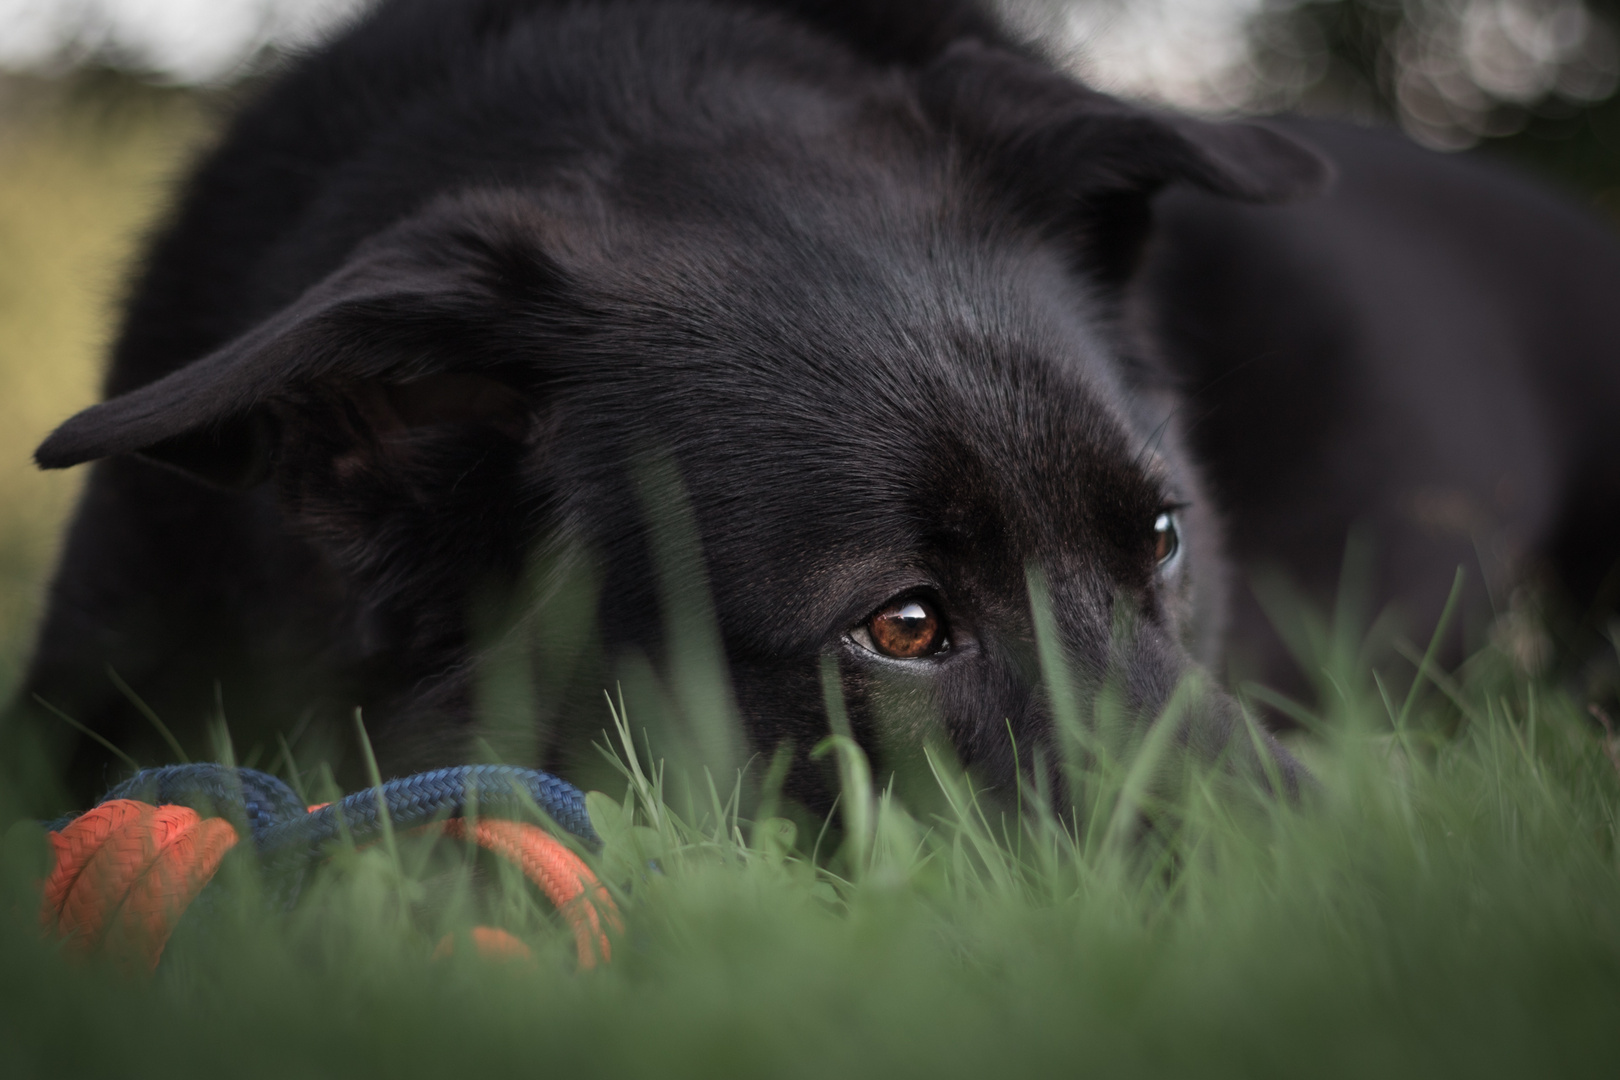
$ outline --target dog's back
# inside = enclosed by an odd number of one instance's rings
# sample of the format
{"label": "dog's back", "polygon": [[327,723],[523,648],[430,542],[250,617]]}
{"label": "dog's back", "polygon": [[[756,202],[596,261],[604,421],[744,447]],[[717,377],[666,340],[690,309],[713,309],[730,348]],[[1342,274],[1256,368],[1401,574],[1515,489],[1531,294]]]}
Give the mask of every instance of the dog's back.
{"label": "dog's back", "polygon": [[[1352,600],[1369,619],[1390,602],[1401,607],[1406,635],[1421,641],[1437,623],[1460,566],[1465,574],[1462,615],[1455,624],[1477,648],[1476,632],[1494,623],[1500,642],[1524,651],[1538,617],[1560,636],[1565,661],[1587,654],[1613,603],[1620,485],[1620,249],[1607,225],[1502,167],[1423,151],[1390,132],[1297,122],[1288,127],[1335,162],[1337,183],[1323,198],[1262,211],[1178,189],[1160,201],[1160,238],[1142,281],[1155,339],[1185,385],[1191,439],[1225,514],[1229,552],[1245,576],[1285,573],[1319,605],[1334,603],[1347,539],[1359,529],[1369,564]],[[1252,590],[1234,595],[1233,659],[1239,670],[1291,688],[1311,678],[1292,661]],[[1534,666],[1552,658],[1520,655]]]}

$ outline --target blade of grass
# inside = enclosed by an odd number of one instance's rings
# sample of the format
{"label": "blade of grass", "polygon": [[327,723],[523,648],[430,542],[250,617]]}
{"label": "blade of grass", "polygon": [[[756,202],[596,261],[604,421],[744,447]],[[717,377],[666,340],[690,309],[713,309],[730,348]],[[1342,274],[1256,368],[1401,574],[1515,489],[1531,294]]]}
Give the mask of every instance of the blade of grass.
{"label": "blade of grass", "polygon": [[357,736],[373,791],[384,848],[397,875],[404,876],[390,816],[383,793],[383,783],[370,739],[364,724],[362,710],[356,706],[353,715]]}
{"label": "blade of grass", "polygon": [[189,764],[191,760],[177,739],[158,715],[118,674],[109,664],[105,669],[109,678],[122,695],[126,697],[148,721],[165,741],[180,763]]}
{"label": "blade of grass", "polygon": [[1190,705],[1190,696],[1197,692],[1198,684],[1192,678],[1184,678],[1173,693],[1167,705],[1149,726],[1125,774],[1103,839],[1103,849],[1117,855],[1123,853],[1127,836],[1142,805],[1148,786],[1154,778],[1170,746],[1182,716]]}
{"label": "blade of grass", "polygon": [[844,703],[841,678],[836,658],[830,655],[823,656],[821,667],[824,702],[832,733],[814,748],[811,755],[814,760],[830,752],[835,755],[839,774],[844,819],[847,835],[844,843],[849,848],[851,865],[862,870],[868,866],[874,821],[872,788],[870,767],[865,755],[853,737]]}
{"label": "blade of grass", "polygon": [[98,743],[138,772],[142,767],[135,759],[100,734],[92,730],[52,704],[38,694],[34,694],[32,699],[56,717],[84,735]]}
{"label": "blade of grass", "polygon": [[1459,600],[1465,579],[1464,569],[1459,566],[1455,574],[1451,589],[1427,648],[1396,722],[1397,731],[1404,728],[1422,685],[1433,665],[1434,659]]}
{"label": "blade of grass", "polygon": [[287,783],[294,791],[301,803],[307,806],[312,802],[308,797],[300,776],[289,740],[284,734],[278,731],[277,738],[280,749],[280,757],[286,772]]}

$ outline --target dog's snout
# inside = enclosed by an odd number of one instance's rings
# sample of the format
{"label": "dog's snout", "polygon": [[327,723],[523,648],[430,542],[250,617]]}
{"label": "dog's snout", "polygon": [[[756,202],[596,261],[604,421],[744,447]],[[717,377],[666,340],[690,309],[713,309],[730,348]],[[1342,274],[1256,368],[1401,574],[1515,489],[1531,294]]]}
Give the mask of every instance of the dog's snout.
{"label": "dog's snout", "polygon": [[1304,769],[1270,736],[1246,720],[1241,704],[1221,688],[1189,653],[1172,627],[1144,615],[1134,597],[1079,576],[1036,579],[1027,620],[1012,633],[986,635],[983,660],[994,671],[983,672],[980,693],[965,695],[982,705],[996,698],[996,723],[973,722],[952,724],[958,751],[995,789],[1014,790],[1014,781],[1051,787],[1056,773],[1040,779],[1035,772],[1061,768],[1060,762],[1126,762],[1143,749],[1158,724],[1172,725],[1159,750],[1186,755],[1195,766],[1219,768],[1293,797],[1310,781]]}

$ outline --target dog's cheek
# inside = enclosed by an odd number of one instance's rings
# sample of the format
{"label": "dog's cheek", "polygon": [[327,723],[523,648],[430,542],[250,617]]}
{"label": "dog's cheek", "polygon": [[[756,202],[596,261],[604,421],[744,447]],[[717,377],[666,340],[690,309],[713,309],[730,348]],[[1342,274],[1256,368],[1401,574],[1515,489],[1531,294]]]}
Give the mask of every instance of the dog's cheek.
{"label": "dog's cheek", "polygon": [[[813,750],[829,735],[830,727],[824,704],[820,659],[803,662],[761,662],[729,653],[732,687],[749,752],[761,756],[759,773],[762,777],[779,752],[789,754],[789,768],[781,794],[816,815],[830,811],[837,789],[836,763],[828,757],[812,758]],[[864,691],[846,683],[844,687],[845,706],[855,723],[864,715]]]}
{"label": "dog's cheek", "polygon": [[945,741],[947,729],[937,688],[927,676],[901,676],[866,680],[858,701],[858,728],[863,730],[885,768],[894,769],[919,757],[923,748]]}

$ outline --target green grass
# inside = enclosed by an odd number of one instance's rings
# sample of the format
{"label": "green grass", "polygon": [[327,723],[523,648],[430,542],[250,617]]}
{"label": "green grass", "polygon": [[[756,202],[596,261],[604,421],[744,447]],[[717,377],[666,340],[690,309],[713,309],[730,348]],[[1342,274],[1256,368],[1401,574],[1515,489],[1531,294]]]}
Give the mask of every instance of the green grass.
{"label": "green grass", "polygon": [[[1620,755],[1583,706],[1487,651],[1453,673],[1418,680],[1416,696],[1383,691],[1348,624],[1300,620],[1296,637],[1327,693],[1312,734],[1299,741],[1322,783],[1306,806],[1292,809],[1184,761],[1153,737],[1097,743],[1107,725],[1068,724],[1081,814],[1060,823],[1031,805],[1018,815],[977,797],[946,761],[911,786],[910,811],[867,780],[867,762],[841,740],[830,745],[846,783],[834,829],[795,826],[760,800],[713,796],[613,742],[626,779],[590,803],[608,847],[595,862],[618,895],[627,926],[607,967],[577,972],[568,935],[521,882],[473,889],[460,852],[405,839],[399,849],[339,853],[290,912],[268,908],[245,857],[228,861],[218,898],[188,915],[154,978],[69,960],[36,933],[36,883],[48,864],[42,829],[15,814],[47,766],[34,760],[0,762],[0,1062],[6,1076],[146,1075],[319,1076],[640,1073],[663,1075],[1116,1076],[1614,1075],[1620,1068],[1620,889],[1616,850]],[[208,126],[194,104],[178,99],[111,115],[58,99],[0,121],[0,576],[0,683],[16,669],[73,477],[35,478],[25,453],[53,422],[94,395],[94,364],[117,271],[183,147]],[[534,964],[490,964],[463,948],[448,961],[431,958],[439,936],[493,918],[533,946]],[[695,709],[715,699],[698,679],[671,695]]]}
{"label": "green grass", "polygon": [[[563,1076],[571,1070],[705,1076],[743,1074],[974,1076],[1041,1070],[1087,1075],[1613,1075],[1620,1053],[1620,880],[1615,863],[1620,751],[1573,702],[1508,672],[1488,654],[1420,692],[1406,720],[1351,669],[1333,673],[1345,688],[1308,746],[1322,789],[1302,808],[1283,807],[1140,738],[1132,751],[1087,759],[1078,814],[1064,824],[1032,807],[1011,816],[974,796],[966,781],[939,762],[933,813],[915,816],[863,780],[864,760],[847,749],[839,849],[810,860],[816,840],[776,816],[749,822],[721,792],[704,812],[674,812],[656,766],[615,743],[625,788],[590,798],[607,849],[594,860],[618,893],[628,927],[609,966],[576,972],[567,932],[517,883],[498,890],[497,916],[536,948],[533,965],[430,957],[438,935],[492,916],[473,912],[463,863],[406,843],[396,859],[380,849],[340,854],[290,914],[260,903],[245,859],[230,865],[231,890],[178,935],[155,978],[65,960],[34,931],[32,882],[45,866],[39,827],[20,822],[5,837],[0,1042],[17,1075],[188,1074],[323,1075],[502,1070]],[[1114,825],[1140,812],[1157,824],[1147,842]]]}

